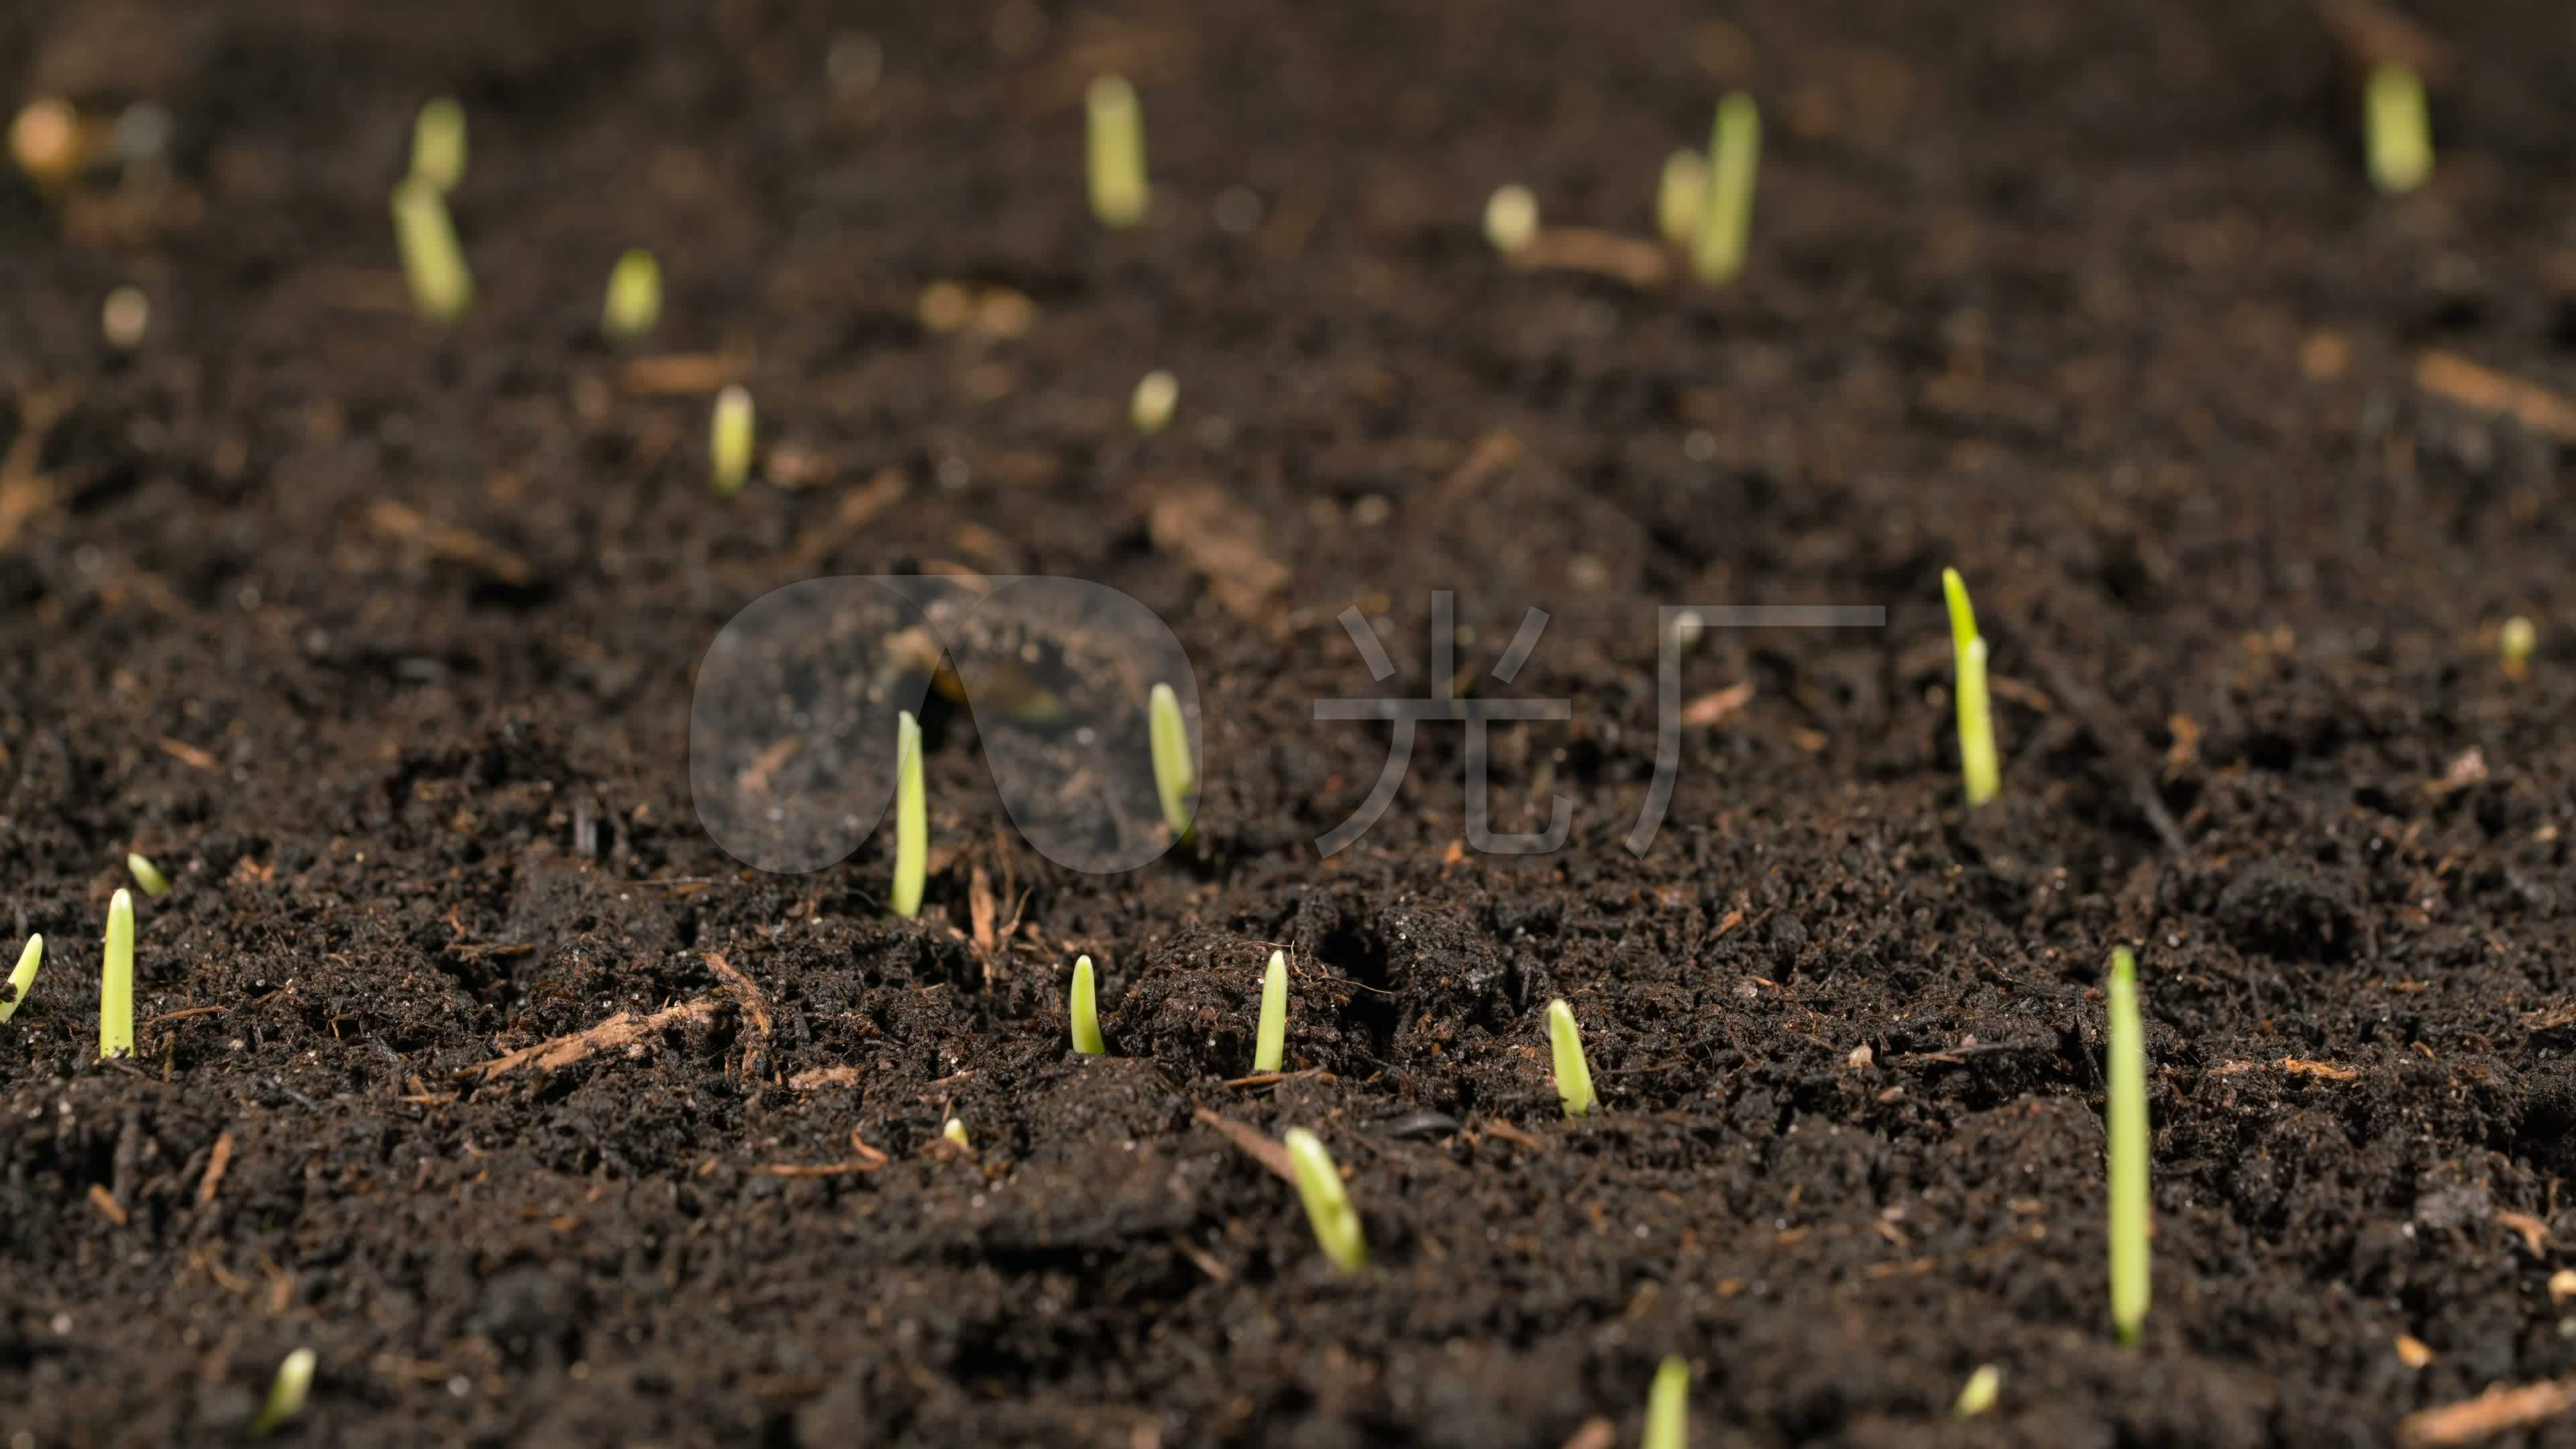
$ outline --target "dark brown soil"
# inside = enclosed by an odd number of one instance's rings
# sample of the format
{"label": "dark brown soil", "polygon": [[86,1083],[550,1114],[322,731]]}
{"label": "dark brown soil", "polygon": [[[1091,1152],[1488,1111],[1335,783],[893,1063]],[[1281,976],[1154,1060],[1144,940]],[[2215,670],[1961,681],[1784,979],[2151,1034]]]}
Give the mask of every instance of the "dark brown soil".
{"label": "dark brown soil", "polygon": [[[2434,84],[2441,173],[2402,202],[2363,181],[2354,54],[2304,5],[1865,2],[1698,7],[963,3],[858,19],[773,0],[437,4],[31,0],[0,15],[0,97],[161,102],[178,123],[166,173],[0,187],[0,927],[49,937],[45,974],[0,1039],[0,1444],[204,1444],[238,1436],[288,1349],[320,1355],[302,1439],[347,1444],[1560,1445],[1602,1415],[1631,1443],[1656,1361],[1691,1359],[1700,1445],[2378,1445],[2414,1410],[2576,1368],[2549,1281],[2576,1240],[2570,837],[2576,830],[2576,456],[2563,438],[2418,387],[2427,349],[2576,393],[2576,31],[2556,2],[2420,6],[2451,62]],[[698,827],[687,768],[692,669],[738,608],[800,577],[957,570],[1098,580],[1168,619],[1196,662],[1207,769],[1198,849],[1116,877],[1053,867],[1010,832],[967,713],[933,697],[929,909],[886,918],[887,839],[813,876],[746,871]],[[1740,83],[1770,116],[1750,276],[1722,294],[1500,262],[1477,231],[1491,189],[1527,182],[1554,222],[1645,235],[1654,174]],[[1378,774],[1388,730],[1312,720],[1316,697],[1424,693],[1431,591],[1453,589],[1483,691],[1573,701],[1572,721],[1496,727],[1497,829],[1576,807],[1565,849],[1522,859],[1465,851],[1460,731],[1426,725],[1397,806],[1341,857],[1314,850]],[[2142,955],[2155,1118],[2156,1308],[2140,1348],[2113,1343],[2104,1293],[2100,970],[2118,942]],[[473,170],[455,199],[481,300],[443,335],[406,315],[384,209],[419,101],[451,91],[472,116]],[[1711,632],[1683,670],[1688,699],[1751,685],[1740,709],[1688,731],[1670,821],[1642,861],[1621,848],[1653,774],[1658,603],[1884,603],[1887,630]],[[1958,803],[1938,571],[1971,579],[1999,675],[2007,793],[1971,819]],[[1347,1169],[1376,1251],[1363,1277],[1331,1274],[1289,1188],[1199,1115],[1320,1133]],[[1101,233],[1081,200],[1080,91],[1106,67],[1138,82],[1161,201],[1137,234]],[[99,923],[134,848],[176,881],[142,909],[138,1058],[95,1063]],[[610,263],[650,245],[670,282],[655,354],[727,356],[641,377],[590,335]],[[704,487],[706,395],[729,368],[756,393],[773,476],[726,504]],[[1568,1124],[1550,1086],[1541,1009],[1561,994],[1582,1018],[1604,1110]],[[1276,944],[1296,962],[1287,1079],[1246,1086],[1259,967]],[[1100,963],[1111,1060],[1070,1055],[1063,993],[1077,952]],[[1133,380],[1160,365],[1183,380],[1174,427],[1140,444],[1123,421]],[[100,298],[129,281],[151,296],[152,334],[129,356],[100,340]],[[625,1014],[620,1041],[564,1066],[488,1064]],[[941,280],[1000,291],[963,330],[926,328],[920,294]],[[864,24],[883,48],[872,87],[827,78],[834,35]],[[1554,617],[1515,683],[1484,676],[1529,605]],[[1358,601],[1398,668],[1381,692],[1335,618]],[[1996,1412],[1955,1426],[1950,1400],[1979,1363],[2004,1371]],[[2498,669],[2497,621],[2540,622],[2530,678]]]}

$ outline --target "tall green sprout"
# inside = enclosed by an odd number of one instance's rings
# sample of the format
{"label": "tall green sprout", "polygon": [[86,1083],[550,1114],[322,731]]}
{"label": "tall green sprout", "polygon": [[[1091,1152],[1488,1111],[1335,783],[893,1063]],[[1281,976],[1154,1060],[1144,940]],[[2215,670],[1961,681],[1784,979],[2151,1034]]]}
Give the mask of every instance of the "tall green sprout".
{"label": "tall green sprout", "polygon": [[2000,770],[1993,731],[1991,701],[1987,677],[1988,648],[1979,633],[1966,587],[1956,568],[1944,568],[1943,583],[1953,638],[1956,675],[1957,730],[1965,795],[1972,809],[1993,800],[2000,788]]}
{"label": "tall green sprout", "polygon": [[1555,1079],[1565,1113],[1570,1117],[1587,1115],[1597,1103],[1590,1072],[1581,1044],[1578,1029],[1568,1002],[1558,999],[1552,1001],[1546,1011]]}
{"label": "tall green sprout", "polygon": [[2373,67],[2366,84],[2366,138],[2368,165],[2373,183],[2385,193],[2393,195],[2411,192],[2430,178],[2434,163],[2424,86],[2415,71],[2401,64],[2385,63]]}
{"label": "tall green sprout", "polygon": [[453,97],[438,97],[424,104],[416,115],[409,174],[422,179],[442,193],[451,191],[461,182],[467,167],[467,137],[465,112]]}
{"label": "tall green sprout", "polygon": [[2113,953],[2107,992],[2106,1115],[2108,1162],[2109,1286],[2112,1318],[2121,1342],[2135,1343],[2150,1305],[2150,1154],[2145,1055],[2133,954],[2124,946]]}
{"label": "tall green sprout", "polygon": [[8,1021],[27,998],[36,979],[44,951],[44,942],[41,933],[29,937],[15,968],[8,979],[9,997],[0,1001],[0,1024]]}
{"label": "tall green sprout", "polygon": [[1153,772],[1163,815],[1177,842],[1188,839],[1194,817],[1189,797],[1196,780],[1185,721],[1175,692],[1166,682],[1153,685],[1149,697],[1149,743]]}
{"label": "tall green sprout", "polygon": [[474,291],[471,275],[439,188],[428,179],[414,174],[396,185],[392,194],[391,207],[402,265],[417,311],[427,319],[443,322],[454,320],[470,307]]}
{"label": "tall green sprout", "polygon": [[1761,127],[1758,106],[1750,95],[1737,91],[1722,99],[1713,124],[1707,183],[1702,193],[1696,234],[1692,246],[1692,263],[1699,280],[1712,285],[1728,282],[1741,272],[1745,261],[1759,159]]}
{"label": "tall green sprout", "polygon": [[1092,1056],[1106,1055],[1105,1041],[1099,1024],[1095,972],[1091,958],[1086,954],[1078,958],[1072,976],[1069,1008],[1072,1044],[1076,1053]]}
{"label": "tall green sprout", "polygon": [[1284,952],[1274,950],[1266,966],[1252,1070],[1256,1073],[1277,1072],[1283,1068],[1287,994],[1287,967]]}
{"label": "tall green sprout", "polygon": [[903,710],[898,718],[896,810],[896,856],[890,898],[895,915],[909,918],[919,914],[927,868],[926,811],[920,731],[915,715]]}
{"label": "tall green sprout", "polygon": [[1117,230],[1132,227],[1145,218],[1152,196],[1147,178],[1141,113],[1134,87],[1120,75],[1103,75],[1091,82],[1086,95],[1087,131],[1087,168],[1091,209],[1100,224]]}
{"label": "tall green sprout", "polygon": [[135,930],[133,906],[129,892],[120,888],[113,895],[109,910],[104,943],[100,1025],[100,1056],[108,1058],[133,1055],[135,1039],[133,1000]]}
{"label": "tall green sprout", "polygon": [[1687,1362],[1679,1356],[1667,1356],[1661,1363],[1651,1386],[1640,1449],[1687,1449],[1689,1430],[1689,1393],[1691,1378]]}
{"label": "tall green sprout", "polygon": [[1363,1226],[1348,1197],[1336,1165],[1318,1137],[1304,1128],[1292,1128],[1284,1135],[1296,1187],[1318,1243],[1325,1255],[1344,1273],[1355,1273],[1364,1266],[1367,1252]]}

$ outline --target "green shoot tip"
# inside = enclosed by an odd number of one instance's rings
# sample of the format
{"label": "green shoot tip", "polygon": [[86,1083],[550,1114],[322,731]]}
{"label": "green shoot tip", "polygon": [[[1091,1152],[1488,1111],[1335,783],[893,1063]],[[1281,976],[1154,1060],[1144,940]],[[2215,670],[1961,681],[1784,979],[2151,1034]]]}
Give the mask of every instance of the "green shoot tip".
{"label": "green shoot tip", "polygon": [[1539,204],[1531,190],[1518,184],[1508,184],[1497,189],[1490,197],[1482,217],[1485,237],[1496,250],[1508,256],[1522,251],[1537,237],[1540,224]]}
{"label": "green shoot tip", "polygon": [[942,1133],[943,1138],[960,1149],[971,1151],[972,1147],[968,1132],[961,1119],[951,1116],[945,1123]]}
{"label": "green shoot tip", "polygon": [[1670,153],[1663,167],[1655,200],[1655,219],[1658,232],[1668,244],[1677,247],[1689,247],[1696,232],[1707,188],[1708,165],[1699,152],[1685,148]]}
{"label": "green shoot tip", "polygon": [[265,1436],[298,1416],[305,1406],[316,1364],[316,1355],[310,1348],[300,1348],[288,1354],[280,1365],[264,1402],[250,1428],[253,1437]]}
{"label": "green shoot tip", "polygon": [[2106,1130],[2108,1150],[2109,1265],[2111,1314],[2121,1342],[2136,1343],[2150,1305],[2151,1160],[2144,1049],[2134,956],[2125,946],[2114,950],[2106,992]]}
{"label": "green shoot tip", "polygon": [[1156,435],[1169,423],[1175,411],[1178,394],[1178,380],[1168,371],[1158,369],[1147,374],[1136,385],[1131,400],[1130,421],[1136,432],[1144,436]]}
{"label": "green shoot tip", "polygon": [[415,174],[400,182],[393,191],[391,205],[401,262],[417,313],[431,321],[448,322],[463,314],[472,302],[474,290],[470,271],[439,188],[428,179]]}
{"label": "green shoot tip", "polygon": [[1108,73],[1093,79],[1086,93],[1088,182],[1091,210],[1101,225],[1117,230],[1131,227],[1143,220],[1150,206],[1151,190],[1147,178],[1141,113],[1135,89],[1124,77]]}
{"label": "green shoot tip", "polygon": [[100,1026],[100,1057],[132,1056],[134,1049],[133,983],[135,922],[131,894],[120,887],[111,898],[104,942]]}
{"label": "green shoot tip", "polygon": [[1687,1361],[1676,1354],[1662,1360],[1651,1386],[1640,1449],[1687,1449],[1691,1376]]}
{"label": "green shoot tip", "polygon": [[413,135],[410,175],[421,179],[441,193],[452,191],[462,180],[468,163],[466,118],[461,104],[451,97],[439,97],[426,102],[417,113]]}
{"label": "green shoot tip", "polygon": [[1576,1023],[1569,1004],[1562,999],[1552,1000],[1546,1011],[1555,1079],[1565,1113],[1570,1117],[1588,1115],[1597,1102]]}
{"label": "green shoot tip", "polygon": [[2430,178],[2434,162],[2425,91],[2418,74],[2408,66],[2384,62],[2371,70],[2366,87],[2366,141],[2370,178],[2384,194],[2399,195],[2415,190]]}
{"label": "green shoot tip", "polygon": [[901,711],[898,720],[896,811],[896,856],[890,899],[894,914],[908,918],[917,916],[921,905],[926,874],[926,809],[919,725],[911,711]]}
{"label": "green shoot tip", "polygon": [[1979,1366],[1966,1381],[1953,1406],[1953,1417],[1960,1419],[1973,1418],[1990,1410],[1998,1399],[2001,1377],[1997,1366],[1991,1363]]}
{"label": "green shoot tip", "polygon": [[136,883],[148,897],[156,900],[168,895],[170,883],[164,874],[147,858],[137,853],[129,853],[125,862]]}
{"label": "green shoot tip", "polygon": [[2519,679],[2526,674],[2537,646],[2537,628],[2528,617],[2515,616],[2506,620],[2499,630],[2498,643],[2503,668],[2508,677]]}
{"label": "green shoot tip", "polygon": [[44,943],[41,933],[29,937],[15,968],[8,979],[8,996],[0,1000],[0,1024],[8,1021],[30,994],[43,957]]}
{"label": "green shoot tip", "polygon": [[1282,1071],[1287,997],[1287,966],[1284,952],[1274,950],[1269,959],[1264,976],[1253,1069],[1256,1074]]}
{"label": "green shoot tip", "polygon": [[1735,91],[1721,100],[1713,126],[1706,181],[1692,244],[1692,268],[1703,284],[1718,285],[1733,280],[1745,266],[1759,158],[1761,127],[1758,107],[1750,95]]}
{"label": "green shoot tip", "polygon": [[1176,843],[1189,838],[1194,814],[1189,796],[1197,780],[1185,719],[1175,692],[1168,683],[1156,683],[1149,692],[1149,746],[1153,772],[1162,812]]}
{"label": "green shoot tip", "polygon": [[657,260],[648,250],[631,249],[622,254],[612,270],[604,301],[601,328],[611,342],[633,343],[649,335],[658,324],[662,300],[661,273]]}
{"label": "green shoot tip", "polygon": [[1071,1037],[1074,1050],[1081,1055],[1105,1056],[1106,1048],[1098,1017],[1095,972],[1091,958],[1087,954],[1079,957],[1073,971],[1070,1000]]}
{"label": "green shoot tip", "polygon": [[1284,1136],[1296,1185],[1312,1229],[1325,1256],[1344,1273],[1358,1272],[1366,1262],[1366,1243],[1361,1219],[1351,1205],[1338,1169],[1320,1140],[1305,1128],[1291,1128]]}
{"label": "green shoot tip", "polygon": [[729,384],[718,394],[712,416],[710,450],[712,491],[720,497],[729,497],[739,492],[750,475],[754,454],[755,411],[751,395],[739,384]]}

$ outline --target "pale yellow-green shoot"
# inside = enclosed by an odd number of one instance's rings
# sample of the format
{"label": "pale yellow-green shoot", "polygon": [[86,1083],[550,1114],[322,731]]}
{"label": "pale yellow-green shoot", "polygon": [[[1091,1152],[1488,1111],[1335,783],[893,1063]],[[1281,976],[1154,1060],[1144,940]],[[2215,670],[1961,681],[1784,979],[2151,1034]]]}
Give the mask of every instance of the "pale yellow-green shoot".
{"label": "pale yellow-green shoot", "polygon": [[36,979],[43,955],[44,945],[41,933],[29,937],[15,968],[8,979],[8,994],[5,1000],[0,1000],[0,1024],[8,1021],[27,998]]}
{"label": "pale yellow-green shoot", "polygon": [[2124,947],[2114,950],[2107,991],[2106,1112],[2108,1159],[2109,1290],[2113,1323],[2122,1343],[2136,1342],[2150,1306],[2150,1150],[2145,1057],[2133,953]]}
{"label": "pale yellow-green shoot", "polygon": [[918,722],[910,711],[901,711],[898,719],[896,803],[896,858],[889,900],[895,915],[908,918],[919,914],[926,874],[927,831],[921,743]]}
{"label": "pale yellow-green shoot", "polygon": [[424,104],[416,116],[413,138],[410,174],[425,181],[442,193],[450,192],[461,182],[467,167],[467,133],[465,112],[453,97],[438,97]]}
{"label": "pale yellow-green shoot", "polygon": [[1179,384],[1172,373],[1158,369],[1147,374],[1139,381],[1132,395],[1130,417],[1131,423],[1138,434],[1148,437],[1158,433],[1170,422],[1176,408]]}
{"label": "pale yellow-green shoot", "polygon": [[1072,976],[1070,999],[1071,1038],[1074,1050],[1082,1055],[1101,1056],[1107,1053],[1098,1018],[1095,973],[1091,958],[1087,954],[1078,957]]}
{"label": "pale yellow-green shoot", "polygon": [[631,249],[622,254],[612,270],[604,300],[601,325],[603,334],[618,344],[632,343],[649,335],[658,325],[662,300],[661,272],[655,256],[643,249]]}
{"label": "pale yellow-green shoot", "polygon": [[2372,68],[2366,86],[2366,143],[2369,172],[2376,187],[2394,196],[2412,191],[2428,180],[2433,169],[2433,153],[2424,87],[2415,71],[2401,64],[2383,63]]}
{"label": "pale yellow-green shoot", "polygon": [[710,446],[712,490],[722,498],[738,493],[750,476],[754,452],[755,412],[750,393],[739,384],[728,384],[717,396],[712,417]]}
{"label": "pale yellow-green shoot", "polygon": [[1537,237],[1540,223],[1539,203],[1527,186],[1508,184],[1497,189],[1490,197],[1483,214],[1483,229],[1487,240],[1499,252],[1509,255],[1522,251]]}
{"label": "pale yellow-green shoot", "polygon": [[1252,1066],[1255,1073],[1279,1072],[1283,1065],[1287,998],[1287,966],[1284,952],[1274,950],[1266,966],[1256,1037],[1256,1050]]}
{"label": "pale yellow-green shoot", "polygon": [[136,883],[150,899],[160,899],[168,894],[170,885],[165,875],[147,858],[137,853],[129,853],[126,860],[130,872]]}
{"label": "pale yellow-green shoot", "polygon": [[1591,1112],[1597,1101],[1574,1017],[1567,1002],[1558,999],[1551,1002],[1546,1012],[1555,1080],[1566,1116],[1583,1116]]}
{"label": "pale yellow-green shoot", "polygon": [[1115,229],[1131,228],[1145,217],[1152,197],[1147,177],[1141,112],[1134,88],[1124,77],[1112,74],[1098,77],[1090,85],[1086,94],[1088,180],[1091,209],[1100,224]]}
{"label": "pale yellow-green shoot", "polygon": [[1973,1418],[1990,1410],[1998,1400],[2001,1378],[1998,1366],[1986,1363],[1977,1368],[1963,1386],[1953,1405],[1953,1417],[1961,1419]]}
{"label": "pale yellow-green shoot", "polygon": [[2498,644],[2502,668],[2508,678],[2518,679],[2525,677],[2537,645],[2536,627],[2528,617],[2515,616],[2506,620],[2499,630]]}
{"label": "pale yellow-green shoot", "polygon": [[121,888],[114,893],[109,910],[104,943],[100,1025],[100,1056],[106,1058],[133,1055],[134,1045],[133,981],[135,928],[133,906],[129,892]]}
{"label": "pale yellow-green shoot", "polygon": [[299,1348],[286,1356],[279,1368],[264,1402],[250,1428],[253,1437],[265,1436],[298,1416],[306,1404],[316,1364],[316,1355],[310,1348]]}
{"label": "pale yellow-green shoot", "polygon": [[972,1144],[967,1130],[961,1119],[952,1116],[945,1123],[942,1134],[943,1138],[958,1148],[964,1150],[972,1151]]}
{"label": "pale yellow-green shoot", "polygon": [[1367,1252],[1362,1222],[1349,1200],[1338,1169],[1320,1140],[1305,1128],[1292,1128],[1284,1135],[1296,1187],[1322,1252],[1344,1273],[1355,1273],[1364,1266]]}
{"label": "pale yellow-green shoot", "polygon": [[1663,1359],[1651,1386],[1640,1449],[1688,1449],[1690,1370],[1685,1359],[1675,1355]]}
{"label": "pale yellow-green shoot", "polygon": [[1741,272],[1747,253],[1750,221],[1758,170],[1761,126],[1758,107],[1750,95],[1737,91],[1721,100],[1713,126],[1706,184],[1702,195],[1692,247],[1693,269],[1701,281],[1714,285],[1730,281]]}
{"label": "pale yellow-green shoot", "polygon": [[1972,808],[1984,805],[2000,791],[2000,770],[1992,724],[1991,697],[1987,677],[1988,648],[1978,632],[1973,610],[1963,579],[1953,567],[1943,572],[1943,583],[1953,638],[1956,673],[1956,714],[1963,783],[1967,801]]}
{"label": "pale yellow-green shoot", "polygon": [[417,312],[432,321],[448,322],[463,314],[473,301],[472,277],[438,186],[415,174],[393,188],[391,207],[403,269]]}
{"label": "pale yellow-green shoot", "polygon": [[1163,815],[1177,842],[1188,838],[1194,820],[1190,794],[1197,780],[1185,723],[1176,694],[1167,683],[1157,683],[1149,693],[1149,746],[1154,777]]}
{"label": "pale yellow-green shoot", "polygon": [[1655,217],[1658,232],[1671,246],[1689,247],[1696,232],[1708,179],[1708,165],[1699,152],[1685,148],[1670,153],[1663,167],[1655,200]]}

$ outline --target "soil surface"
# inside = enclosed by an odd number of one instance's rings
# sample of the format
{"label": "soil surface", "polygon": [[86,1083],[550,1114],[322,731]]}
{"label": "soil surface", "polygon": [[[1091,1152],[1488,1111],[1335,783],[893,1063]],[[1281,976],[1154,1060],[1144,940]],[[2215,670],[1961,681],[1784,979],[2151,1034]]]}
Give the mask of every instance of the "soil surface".
{"label": "soil surface", "polygon": [[[1503,1445],[1633,1442],[1657,1361],[1689,1359],[1699,1445],[2380,1445],[2415,1411],[2576,1370],[2552,1274],[2576,1258],[2576,876],[2576,409],[2576,30],[2556,3],[2425,5],[2439,172],[2403,200],[2366,184],[2354,29],[2296,4],[1352,5],[991,0],[865,13],[763,0],[431,4],[30,0],[0,16],[0,98],[166,107],[168,146],[44,194],[12,170],[0,192],[0,928],[48,937],[43,975],[0,1037],[0,1443],[208,1444],[239,1437],[290,1349],[320,1359],[298,1439],[346,1444]],[[1205,779],[1194,843],[1124,874],[1065,869],[1016,832],[973,711],[926,693],[932,868],[922,916],[889,918],[890,830],[815,874],[749,870],[700,827],[688,771],[693,672],[729,618],[796,579],[907,573],[1095,580],[1167,620],[1194,665]],[[1518,857],[1469,850],[1463,730],[1424,723],[1402,792],[1355,846],[1318,856],[1387,759],[1387,724],[1315,720],[1316,698],[1429,695],[1431,595],[1454,590],[1463,694],[1570,704],[1570,718],[1493,725],[1492,828],[1528,832],[1571,802],[1563,849]],[[2155,1310],[2136,1348],[2113,1341],[2104,1286],[2101,973],[2120,942],[2140,950],[2154,1112]],[[1718,291],[1654,278],[1653,180],[1735,86],[1768,118],[1749,274]],[[409,316],[385,209],[420,101],[452,92],[471,117],[472,170],[451,199],[480,293],[452,328]],[[1706,631],[1682,663],[1679,784],[1649,851],[1624,848],[1655,774],[1658,604],[1883,604],[1885,629]],[[1966,574],[1993,650],[2006,793],[1972,816],[1958,798],[1940,569]],[[1146,226],[1104,233],[1082,199],[1082,90],[1114,68],[1142,94],[1158,198]],[[1344,1165],[1374,1256],[1339,1277],[1253,1145],[1306,1125]],[[141,908],[137,1056],[96,1062],[100,923],[134,849],[174,882]],[[669,294],[658,334],[622,355],[595,336],[609,266],[630,245],[659,254]],[[758,399],[765,476],[729,502],[706,487],[708,399],[730,378]],[[1275,947],[1294,961],[1286,1076],[1247,1083],[1260,967]],[[1602,1110],[1562,1118],[1541,1018],[1561,995],[1582,1022]],[[1503,182],[1530,185],[1553,229],[1527,267],[1489,249],[1478,216]],[[1109,1058],[1071,1054],[1064,993],[1076,954],[1099,963]],[[1157,366],[1181,380],[1173,425],[1139,440],[1128,395]],[[130,283],[152,309],[139,347],[101,338],[101,299]],[[1124,738],[1144,737],[1127,681],[1073,668]],[[1550,622],[1510,683],[1489,672],[1532,606]],[[1356,604],[1395,666],[1378,684],[1337,617]],[[2539,623],[2527,678],[2499,667],[2497,625]],[[1949,1418],[1982,1363],[2003,1373],[1991,1415]],[[2499,1442],[2576,1444],[2565,1420]]]}

